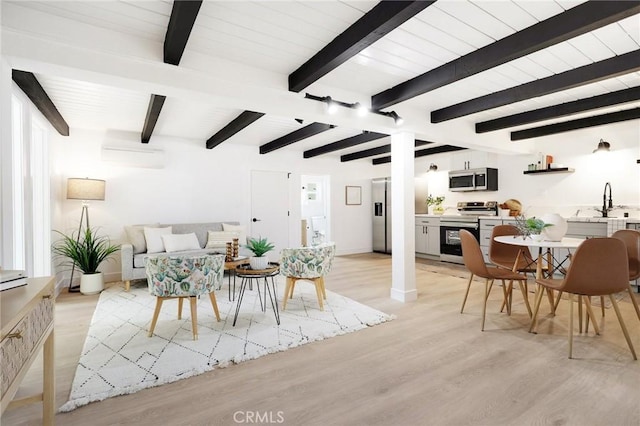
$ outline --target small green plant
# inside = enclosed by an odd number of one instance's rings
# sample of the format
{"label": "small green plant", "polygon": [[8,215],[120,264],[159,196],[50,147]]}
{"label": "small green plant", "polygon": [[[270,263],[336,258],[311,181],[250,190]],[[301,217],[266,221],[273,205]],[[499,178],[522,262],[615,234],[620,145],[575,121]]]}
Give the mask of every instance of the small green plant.
{"label": "small green plant", "polygon": [[516,226],[520,232],[523,236],[536,235],[540,234],[546,227],[552,226],[554,224],[546,223],[542,220],[535,217],[527,218],[523,216],[515,216]]}
{"label": "small green plant", "polygon": [[79,237],[75,234],[68,236],[58,231],[55,231],[63,237],[52,245],[52,250],[55,255],[68,259],[60,265],[72,267],[74,264],[83,274],[93,274],[98,272],[97,270],[100,264],[120,249],[120,245],[112,245],[108,237],[104,236],[96,236],[95,231],[88,227]]}
{"label": "small green plant", "polygon": [[443,203],[446,197],[442,196],[433,197],[430,193],[426,201],[428,206],[437,205],[439,205]]}
{"label": "small green plant", "polygon": [[258,239],[250,238],[248,243],[246,247],[253,252],[256,257],[261,257],[268,252],[272,250],[275,246],[267,240],[267,238],[258,237]]}

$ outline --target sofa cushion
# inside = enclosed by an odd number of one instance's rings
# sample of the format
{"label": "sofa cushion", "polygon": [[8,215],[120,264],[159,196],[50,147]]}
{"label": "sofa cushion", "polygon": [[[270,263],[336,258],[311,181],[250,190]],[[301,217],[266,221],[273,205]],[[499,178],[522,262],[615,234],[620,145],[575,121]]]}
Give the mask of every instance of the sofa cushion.
{"label": "sofa cushion", "polygon": [[169,253],[187,250],[196,250],[201,249],[197,238],[195,233],[190,233],[188,234],[165,234],[161,236],[164,246],[166,252]]}
{"label": "sofa cushion", "polygon": [[158,228],[144,227],[144,233],[147,246],[147,253],[156,253],[165,251],[164,244],[161,237],[163,235],[172,233],[172,226]]}
{"label": "sofa cushion", "polygon": [[227,223],[222,224],[224,231],[234,231],[239,233],[239,242],[242,246],[247,244],[247,234],[246,227],[243,225],[239,225]]}
{"label": "sofa cushion", "polygon": [[222,248],[226,248],[226,243],[232,243],[234,238],[239,238],[239,233],[234,231],[208,231],[208,239],[205,248],[216,248],[214,249]]}
{"label": "sofa cushion", "polygon": [[134,268],[140,268],[144,269],[145,265],[144,262],[145,258],[149,257],[153,257],[180,256],[199,255],[208,254],[212,254],[212,251],[208,249],[200,249],[196,250],[189,250],[177,252],[169,253],[164,252],[152,254],[144,253],[134,255]]}
{"label": "sofa cushion", "polygon": [[125,226],[125,231],[128,241],[132,244],[134,254],[146,252],[147,250],[146,240],[144,234],[144,227],[158,227],[158,224],[150,224],[146,225],[137,225]]}

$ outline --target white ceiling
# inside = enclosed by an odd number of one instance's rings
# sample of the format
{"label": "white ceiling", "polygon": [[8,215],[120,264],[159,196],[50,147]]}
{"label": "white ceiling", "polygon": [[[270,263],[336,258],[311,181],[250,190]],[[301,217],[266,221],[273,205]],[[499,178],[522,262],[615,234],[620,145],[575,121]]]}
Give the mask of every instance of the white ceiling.
{"label": "white ceiling", "polygon": [[[148,69],[155,93],[168,95],[153,135],[175,136],[205,141],[245,109],[254,110],[256,105],[263,105],[266,115],[225,142],[258,146],[302,127],[294,118],[338,124],[336,128],[284,148],[303,151],[360,133],[365,128],[378,131],[393,130],[388,118],[378,116],[370,121],[324,115],[321,106],[310,100],[300,101],[305,91],[319,96],[329,95],[346,102],[370,102],[371,96],[577,5],[584,1],[482,1],[440,0],[297,95],[287,91],[287,76],[377,4],[373,1],[204,1],[177,71],[162,62],[162,47],[172,7],[172,1],[2,1],[3,51],[20,66],[29,66],[71,127],[141,132],[151,92],[144,84],[124,84],[126,76],[110,74],[106,66],[74,72],[61,65],[63,59],[51,59],[48,67],[46,55],[13,46],[15,40],[37,40],[64,51],[87,52],[87,58],[98,54]],[[640,45],[640,16],[633,16],[390,107],[408,119],[407,125],[420,138],[447,145],[471,140],[480,145],[490,138],[472,132],[476,122],[640,85],[638,72],[489,110],[436,125],[429,123],[430,111],[638,49]],[[215,92],[214,81],[205,89],[211,96],[181,96],[179,88],[192,90],[194,75],[234,83],[224,87],[236,89],[232,107],[222,101],[231,95]],[[330,154],[340,155],[389,143],[385,139]],[[508,145],[508,131],[492,132],[491,141]],[[163,80],[168,92],[163,93],[158,69],[176,76]],[[640,105],[636,102],[605,109],[609,112]],[[579,114],[586,117],[602,111]],[[567,119],[554,119],[543,124]]]}

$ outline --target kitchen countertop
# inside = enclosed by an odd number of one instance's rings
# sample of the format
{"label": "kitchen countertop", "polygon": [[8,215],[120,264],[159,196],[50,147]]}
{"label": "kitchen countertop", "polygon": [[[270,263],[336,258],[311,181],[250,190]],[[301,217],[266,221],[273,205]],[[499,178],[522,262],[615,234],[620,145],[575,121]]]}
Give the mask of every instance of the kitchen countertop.
{"label": "kitchen countertop", "polygon": [[[584,222],[603,223],[607,223],[615,221],[622,221],[625,223],[640,223],[640,219],[636,218],[612,217],[605,218],[599,217],[577,217],[573,216],[565,218],[569,222]],[[446,215],[424,214],[416,214],[415,217],[440,218],[446,216],[463,216],[454,214]],[[488,220],[494,220],[513,219],[513,217],[505,218],[497,216],[479,216],[478,215],[479,219]]]}

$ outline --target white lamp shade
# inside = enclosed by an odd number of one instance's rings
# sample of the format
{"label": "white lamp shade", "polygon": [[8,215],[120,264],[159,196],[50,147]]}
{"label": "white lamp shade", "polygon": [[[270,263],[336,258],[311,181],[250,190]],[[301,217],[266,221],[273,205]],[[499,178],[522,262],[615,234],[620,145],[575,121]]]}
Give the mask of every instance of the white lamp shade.
{"label": "white lamp shade", "polygon": [[67,182],[67,199],[92,200],[105,200],[105,191],[106,181],[104,180],[84,178],[69,178]]}

